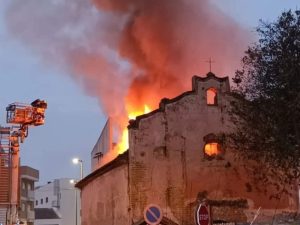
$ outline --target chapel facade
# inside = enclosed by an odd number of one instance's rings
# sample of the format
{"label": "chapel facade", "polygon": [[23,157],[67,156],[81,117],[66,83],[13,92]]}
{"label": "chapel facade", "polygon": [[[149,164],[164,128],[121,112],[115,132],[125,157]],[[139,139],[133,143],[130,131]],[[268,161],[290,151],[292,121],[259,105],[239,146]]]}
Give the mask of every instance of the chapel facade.
{"label": "chapel facade", "polygon": [[161,208],[163,215],[161,224],[178,225],[190,225],[195,224],[195,211],[198,205],[202,203],[208,204],[213,224],[224,223],[245,224],[253,219],[260,207],[260,215],[257,221],[263,223],[272,220],[275,208],[278,215],[286,212],[293,213],[299,211],[299,194],[296,186],[292,193],[282,195],[280,199],[269,198],[274,190],[270,186],[258,187],[245,168],[247,162],[238,160],[234,152],[227,148],[224,141],[225,133],[231,130],[233,125],[230,121],[228,110],[230,106],[231,97],[230,86],[228,77],[220,78],[210,72],[205,77],[193,76],[192,81],[192,89],[172,99],[162,99],[157,109],[147,114],[139,116],[129,122],[129,149],[112,161],[94,171],[76,185],[81,189],[82,205],[82,225],[136,225],[147,224],[144,219],[144,212],[147,205],[155,204]]}

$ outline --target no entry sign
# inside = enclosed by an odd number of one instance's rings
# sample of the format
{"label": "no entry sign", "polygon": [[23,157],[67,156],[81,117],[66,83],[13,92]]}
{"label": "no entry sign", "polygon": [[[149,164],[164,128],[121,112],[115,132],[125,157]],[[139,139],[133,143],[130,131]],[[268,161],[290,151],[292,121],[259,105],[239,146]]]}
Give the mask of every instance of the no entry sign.
{"label": "no entry sign", "polygon": [[146,207],[144,211],[144,220],[148,223],[146,224],[153,225],[157,225],[161,222],[162,218],[163,217],[162,212],[159,206],[152,204]]}
{"label": "no entry sign", "polygon": [[206,205],[202,204],[200,204],[197,209],[196,212],[196,224],[199,225],[209,225],[210,223],[210,218],[208,209]]}

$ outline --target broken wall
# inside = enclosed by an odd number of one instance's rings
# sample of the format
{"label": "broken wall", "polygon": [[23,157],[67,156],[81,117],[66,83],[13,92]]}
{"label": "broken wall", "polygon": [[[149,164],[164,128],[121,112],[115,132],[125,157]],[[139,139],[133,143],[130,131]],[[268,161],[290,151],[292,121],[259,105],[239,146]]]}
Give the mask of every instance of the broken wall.
{"label": "broken wall", "polygon": [[[266,215],[275,213],[273,209],[277,207],[278,211],[298,208],[292,197],[285,196],[278,200],[269,198],[273,190],[264,187],[260,187],[255,184],[245,169],[247,162],[239,161],[232,151],[224,146],[224,153],[221,157],[213,158],[207,158],[203,151],[205,143],[203,138],[210,133],[222,137],[222,133],[230,130],[232,126],[227,112],[230,100],[230,90],[228,78],[221,79],[209,73],[207,78],[193,77],[193,91],[184,93],[174,99],[163,99],[159,109],[149,114],[138,117],[135,121],[131,121],[129,128],[129,189],[130,213],[133,221],[139,221],[143,216],[143,211],[148,204],[156,204],[161,207],[165,216],[182,225],[194,224],[194,211],[199,202],[205,200],[211,205],[211,209],[214,220],[234,222],[245,222],[251,220],[258,207],[262,207]],[[217,90],[217,105],[208,105],[206,99],[206,92],[211,86]]]}

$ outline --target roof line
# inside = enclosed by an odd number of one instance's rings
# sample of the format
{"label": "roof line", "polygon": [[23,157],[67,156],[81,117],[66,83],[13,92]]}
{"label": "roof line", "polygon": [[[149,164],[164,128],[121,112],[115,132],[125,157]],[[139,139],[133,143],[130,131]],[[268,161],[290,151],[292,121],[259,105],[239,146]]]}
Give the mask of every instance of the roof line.
{"label": "roof line", "polygon": [[75,187],[81,189],[87,184],[96,178],[112,170],[113,169],[128,163],[128,150],[123,153],[119,155],[114,159],[108,163],[94,171],[87,176],[83,178],[83,179],[76,183]]}
{"label": "roof line", "polygon": [[184,97],[190,95],[195,94],[197,90],[197,82],[204,82],[211,79],[214,79],[220,82],[226,82],[229,80],[228,76],[224,77],[217,77],[214,73],[210,72],[208,73],[207,73],[206,77],[202,77],[195,75],[192,78],[192,90],[190,91],[183,92],[183,93],[175,97],[170,99],[168,98],[162,98],[159,104],[159,108],[149,113],[138,116],[134,119],[129,121],[128,129],[138,129],[140,120],[147,118],[159,112],[165,112],[165,106],[168,104],[178,101]]}

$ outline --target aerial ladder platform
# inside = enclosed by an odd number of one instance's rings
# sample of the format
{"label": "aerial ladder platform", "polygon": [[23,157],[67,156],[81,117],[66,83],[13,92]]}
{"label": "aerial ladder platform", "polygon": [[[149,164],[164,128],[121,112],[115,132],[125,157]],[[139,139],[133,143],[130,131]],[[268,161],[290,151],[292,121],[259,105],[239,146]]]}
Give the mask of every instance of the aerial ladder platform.
{"label": "aerial ladder platform", "polygon": [[29,126],[39,126],[45,124],[45,112],[47,108],[47,103],[43,100],[37,99],[30,104],[16,103],[9,104],[6,108],[6,122],[11,125],[7,127],[0,127],[0,224],[7,225],[12,225],[19,224],[18,214],[18,210],[20,199],[20,179],[19,172],[20,164],[19,166],[20,158],[20,143],[23,143],[28,134]]}

